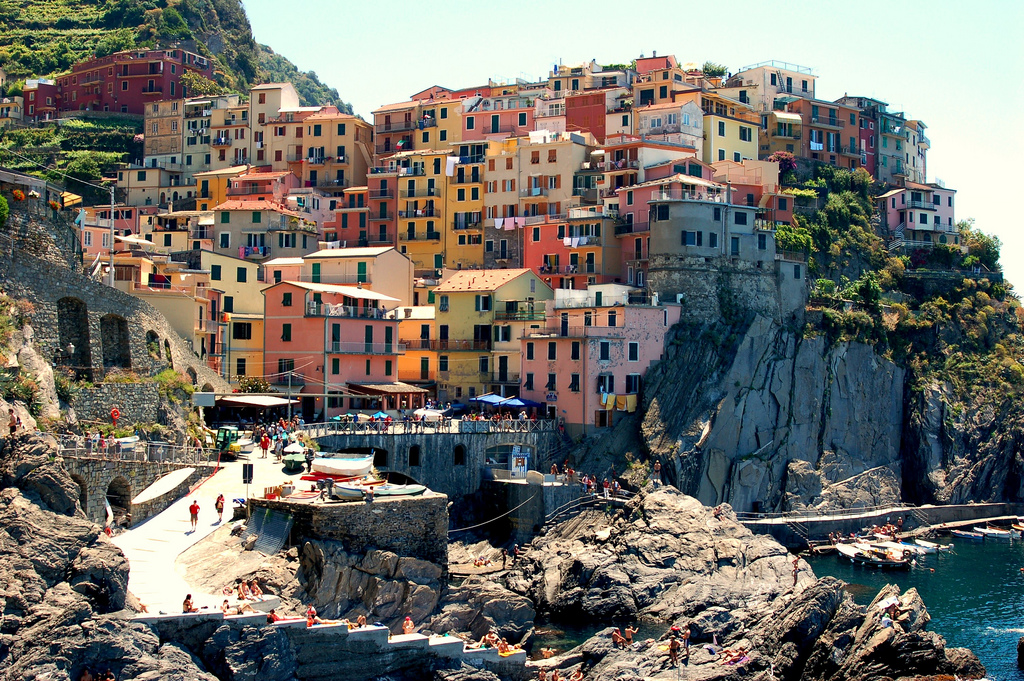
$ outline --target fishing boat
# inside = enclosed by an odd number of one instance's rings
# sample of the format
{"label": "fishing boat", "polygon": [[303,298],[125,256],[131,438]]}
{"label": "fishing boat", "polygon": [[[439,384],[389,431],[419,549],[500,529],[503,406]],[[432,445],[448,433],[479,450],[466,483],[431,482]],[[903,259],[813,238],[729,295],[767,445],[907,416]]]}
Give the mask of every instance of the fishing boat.
{"label": "fishing boat", "polygon": [[1009,541],[1011,540],[1011,535],[1010,531],[990,528],[973,527],[974,532],[984,535],[985,539],[991,539]]}
{"label": "fishing boat", "polygon": [[837,551],[845,557],[850,558],[852,562],[879,569],[907,569],[910,565],[910,561],[904,558],[898,558],[885,551],[863,544],[857,543],[851,545],[841,544],[836,547]]}
{"label": "fishing boat", "polygon": [[1024,524],[1018,523],[1014,523],[1010,525],[1012,529],[1018,532],[1024,532]]}
{"label": "fishing boat", "polygon": [[887,542],[875,542],[873,545],[884,549],[898,551],[918,555],[924,555],[930,552],[923,547],[903,542],[885,541]]}
{"label": "fishing boat", "polygon": [[915,540],[916,544],[922,547],[929,553],[947,552],[953,549],[953,544],[940,544],[917,538]]}
{"label": "fishing boat", "polygon": [[375,496],[414,496],[422,494],[426,491],[426,486],[415,484],[384,484],[375,487],[374,492]]}
{"label": "fishing boat", "polygon": [[346,483],[338,484],[333,487],[333,498],[340,500],[360,500],[364,498],[366,487]]}
{"label": "fishing boat", "polygon": [[969,541],[981,542],[986,537],[981,533],[962,530],[950,530],[950,534],[955,537]]}
{"label": "fishing boat", "polygon": [[373,466],[373,455],[365,457],[355,458],[329,457],[316,457],[312,463],[312,470],[332,476],[347,477],[367,475]]}
{"label": "fishing boat", "polygon": [[283,463],[286,470],[291,471],[301,471],[306,463],[304,454],[298,453],[292,453],[294,454],[289,454],[283,457]]}

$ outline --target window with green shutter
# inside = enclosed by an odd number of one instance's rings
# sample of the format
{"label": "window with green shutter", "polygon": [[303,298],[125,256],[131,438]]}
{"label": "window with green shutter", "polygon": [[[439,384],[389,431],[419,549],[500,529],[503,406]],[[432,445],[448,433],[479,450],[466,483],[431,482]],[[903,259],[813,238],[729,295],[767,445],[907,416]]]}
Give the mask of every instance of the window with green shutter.
{"label": "window with green shutter", "polygon": [[222,211],[220,214],[220,224],[226,224],[230,223],[230,213],[227,211]]}
{"label": "window with green shutter", "polygon": [[321,274],[321,263],[312,263],[312,270],[311,279],[313,283],[319,283]]}
{"label": "window with green shutter", "polygon": [[255,211],[253,212],[252,213],[252,223],[255,224],[261,223],[261,219],[262,215],[261,212]]}
{"label": "window with green shutter", "polygon": [[367,262],[357,262],[357,283],[367,283]]}

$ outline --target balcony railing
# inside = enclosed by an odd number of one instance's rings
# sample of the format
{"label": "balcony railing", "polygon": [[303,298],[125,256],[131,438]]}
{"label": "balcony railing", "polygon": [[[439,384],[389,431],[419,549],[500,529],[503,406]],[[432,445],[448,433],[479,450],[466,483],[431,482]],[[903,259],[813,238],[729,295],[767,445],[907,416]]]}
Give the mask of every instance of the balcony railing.
{"label": "balcony railing", "polygon": [[471,174],[469,175],[455,176],[450,179],[451,184],[467,184],[482,183],[483,181],[482,176],[478,174]]}
{"label": "balcony railing", "polygon": [[[379,134],[410,131],[418,128],[419,124],[422,119],[392,122],[375,125],[375,133]],[[426,119],[431,121],[430,126],[425,125],[422,127],[433,127],[437,123],[432,119]]]}
{"label": "balcony railing", "polygon": [[307,304],[306,313],[306,317],[347,317],[363,319],[386,319],[384,310],[377,308],[369,308],[343,305],[339,304],[317,303],[315,301]]}
{"label": "balcony railing", "polygon": [[368,194],[369,198],[374,199],[389,199],[394,198],[394,190],[389,188],[390,189],[377,189],[369,190]]}
{"label": "balcony railing", "polygon": [[615,235],[643,233],[650,231],[649,222],[634,222],[630,223],[620,224],[615,226]]}
{"label": "balcony railing", "polygon": [[271,384],[285,386],[300,386],[305,385],[305,377],[301,374],[293,372],[285,372],[271,377],[269,381]]}
{"label": "balcony railing", "polygon": [[140,91],[144,94],[155,94],[163,92],[163,86],[153,85],[155,86],[149,86],[145,87]]}
{"label": "balcony railing", "polygon": [[545,310],[515,310],[513,311],[496,311],[494,317],[496,321],[545,321]]}
{"label": "balcony railing", "polygon": [[464,340],[438,339],[429,341],[431,350],[464,351],[468,351],[491,350],[491,340]]}
{"label": "balcony railing", "polygon": [[909,208],[913,208],[929,210],[935,210],[939,207],[934,203],[921,200],[910,200],[906,203]]}
{"label": "balcony railing", "polygon": [[861,150],[856,146],[851,146],[847,145],[840,147],[840,153],[846,155],[858,157],[862,156],[861,155]]}
{"label": "balcony railing", "polygon": [[404,211],[399,211],[398,217],[402,219],[424,218],[429,217],[440,217],[441,214],[439,210],[435,209],[416,209],[418,210]]}
{"label": "balcony railing", "polygon": [[476,164],[480,164],[484,162],[485,158],[485,154],[474,154],[470,155],[460,156],[457,165]]}
{"label": "balcony railing", "polygon": [[393,212],[389,211],[383,213],[379,212],[369,214],[369,221],[372,222],[390,221],[394,219],[395,215]]}
{"label": "balcony railing", "polygon": [[269,257],[271,253],[271,247],[267,246],[238,246],[239,257],[244,258],[261,259]]}
{"label": "balcony railing", "polygon": [[269,187],[253,186],[242,186],[240,187],[228,187],[226,191],[226,195],[242,195],[265,194],[273,193]]}
{"label": "balcony railing", "polygon": [[520,381],[520,374],[509,372],[499,372],[485,373],[482,376],[483,381],[489,383],[497,383],[514,384],[518,385]]}
{"label": "balcony railing", "polygon": [[333,341],[328,344],[327,351],[332,354],[387,355],[402,354],[406,353],[406,345],[398,343],[348,342],[340,341]]}
{"label": "balcony railing", "polygon": [[787,131],[773,131],[770,136],[779,138],[788,139],[798,140],[802,138],[802,134],[801,131],[795,130],[791,132]]}
{"label": "balcony railing", "polygon": [[452,229],[455,230],[482,229],[482,220],[478,218],[479,219],[457,219],[452,222]]}
{"label": "balcony railing", "polygon": [[190,239],[197,239],[202,240],[213,239],[214,233],[213,228],[203,227],[201,228],[194,228],[189,232]]}
{"label": "balcony railing", "polygon": [[400,191],[399,196],[402,198],[413,198],[436,197],[440,196],[441,192],[439,187],[429,187],[420,189],[404,190]]}
{"label": "balcony railing", "polygon": [[845,121],[839,118],[816,116],[811,116],[811,124],[822,127],[845,128]]}
{"label": "balcony railing", "polygon": [[227,137],[214,137],[210,142],[211,146],[216,147],[224,147],[231,146],[231,139]]}
{"label": "balcony railing", "polygon": [[440,232],[430,232],[422,233],[410,232],[399,232],[399,239],[403,241],[440,241],[441,237]]}
{"label": "balcony railing", "polygon": [[533,197],[548,196],[548,188],[544,187],[528,187],[520,190],[520,197]]}

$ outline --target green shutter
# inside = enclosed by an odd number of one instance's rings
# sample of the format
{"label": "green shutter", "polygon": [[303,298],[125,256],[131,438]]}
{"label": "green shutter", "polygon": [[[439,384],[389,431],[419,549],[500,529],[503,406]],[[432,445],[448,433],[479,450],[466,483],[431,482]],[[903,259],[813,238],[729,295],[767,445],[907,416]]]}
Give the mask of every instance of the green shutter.
{"label": "green shutter", "polygon": [[357,283],[367,283],[367,262],[357,262]]}
{"label": "green shutter", "polygon": [[321,263],[312,263],[312,283],[320,283],[321,267]]}

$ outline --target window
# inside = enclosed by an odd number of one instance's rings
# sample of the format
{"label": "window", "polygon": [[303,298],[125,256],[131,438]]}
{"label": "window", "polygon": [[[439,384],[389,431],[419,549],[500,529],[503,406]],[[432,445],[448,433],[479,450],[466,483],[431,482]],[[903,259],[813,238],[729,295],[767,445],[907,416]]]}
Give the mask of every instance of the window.
{"label": "window", "polygon": [[251,217],[251,222],[254,224],[259,224],[262,220],[262,216],[261,212],[253,211]]}
{"label": "window", "polygon": [[665,221],[669,219],[669,208],[668,204],[658,204],[656,208],[656,220],[661,221]]}
{"label": "window", "polygon": [[233,322],[232,337],[235,340],[251,340],[252,336],[252,324],[249,322]]}
{"label": "window", "polygon": [[734,214],[734,224],[741,225],[747,225],[747,213],[742,211],[736,211]]}
{"label": "window", "polygon": [[628,342],[628,361],[633,362],[639,361],[639,342]]}
{"label": "window", "polygon": [[391,376],[392,374],[393,364],[392,360],[385,360],[385,376]]}
{"label": "window", "polygon": [[794,265],[794,279],[798,280],[802,278],[801,267],[800,265]]}
{"label": "window", "polygon": [[526,373],[523,388],[525,390],[534,390],[534,373]]}
{"label": "window", "polygon": [[282,331],[281,340],[285,342],[290,342],[292,334],[291,335],[292,328],[290,323],[282,324]]}
{"label": "window", "polygon": [[570,376],[569,390],[572,392],[580,392],[580,374],[576,373],[572,373]]}
{"label": "window", "polygon": [[230,248],[230,233],[226,232],[222,232],[219,236],[219,242],[220,248],[225,249]]}
{"label": "window", "polygon": [[292,306],[292,292],[284,292],[282,296],[282,307],[288,307]]}
{"label": "window", "polygon": [[626,201],[627,205],[633,205],[633,191],[627,191],[626,194]]}
{"label": "window", "polygon": [[246,375],[246,358],[236,358],[236,376],[241,377]]}
{"label": "window", "polygon": [[639,394],[640,377],[641,378],[639,374],[628,374],[626,377],[626,385],[625,390],[626,394]]}
{"label": "window", "polygon": [[601,341],[599,345],[599,359],[605,361],[610,360],[610,341]]}
{"label": "window", "polygon": [[540,235],[541,231],[539,227],[534,227],[532,230],[532,242],[540,242]]}
{"label": "window", "polygon": [[475,129],[475,118],[471,116],[466,118],[466,129],[471,130]]}
{"label": "window", "polygon": [[490,295],[477,295],[475,298],[475,307],[476,311],[491,311],[491,299]]}
{"label": "window", "polygon": [[518,114],[518,126],[522,127],[527,125],[527,115],[524,111]]}
{"label": "window", "polygon": [[233,312],[233,296],[225,296],[223,299],[223,311],[229,313]]}
{"label": "window", "polygon": [[247,281],[247,269],[244,267],[238,267],[236,271],[236,282],[243,283]]}
{"label": "window", "polygon": [[718,121],[718,136],[722,137],[726,137],[726,127],[724,121]]}
{"label": "window", "polygon": [[331,373],[335,375],[340,374],[340,358],[331,358]]}
{"label": "window", "polygon": [[547,376],[548,376],[546,386],[545,384],[545,389],[550,390],[554,390],[557,388],[556,384],[557,374],[553,373],[548,373]]}
{"label": "window", "polygon": [[758,240],[757,238],[758,246],[758,250],[766,250],[767,246],[767,239],[765,234],[758,234]]}
{"label": "window", "polygon": [[613,393],[614,391],[614,376],[607,374],[598,375],[598,392]]}
{"label": "window", "polygon": [[733,156],[734,156],[733,160],[735,161],[733,162],[739,163],[742,161],[742,157],[740,153],[741,152],[734,152]]}
{"label": "window", "polygon": [[534,353],[535,347],[533,342],[528,342],[526,345],[526,360],[534,360]]}
{"label": "window", "polygon": [[448,372],[449,368],[449,357],[445,355],[440,355],[438,359],[438,370],[441,372]]}
{"label": "window", "polygon": [[612,328],[617,327],[617,311],[611,310],[608,314],[608,326]]}
{"label": "window", "polygon": [[571,344],[571,360],[580,360],[580,341],[573,341]]}
{"label": "window", "polygon": [[709,232],[708,237],[708,246],[711,248],[718,248],[718,234],[714,232]]}
{"label": "window", "polygon": [[718,152],[718,160],[720,161],[724,161],[726,157],[726,153],[725,149],[719,149]]}
{"label": "window", "polygon": [[454,448],[453,453],[453,464],[457,466],[465,465],[465,447],[460,444]]}
{"label": "window", "polygon": [[557,359],[557,343],[553,341],[548,341],[548,360],[553,361]]}
{"label": "window", "polygon": [[780,197],[778,199],[778,209],[782,211],[788,210],[788,199]]}
{"label": "window", "polygon": [[731,239],[731,256],[738,256],[740,253],[740,241],[739,237],[732,236]]}
{"label": "window", "polygon": [[211,265],[211,280],[217,281],[221,280],[221,265]]}
{"label": "window", "polygon": [[745,126],[740,126],[739,131],[739,136],[741,141],[751,142],[752,138],[752,128]]}
{"label": "window", "polygon": [[230,212],[226,211],[222,211],[220,214],[220,224],[230,224]]}

